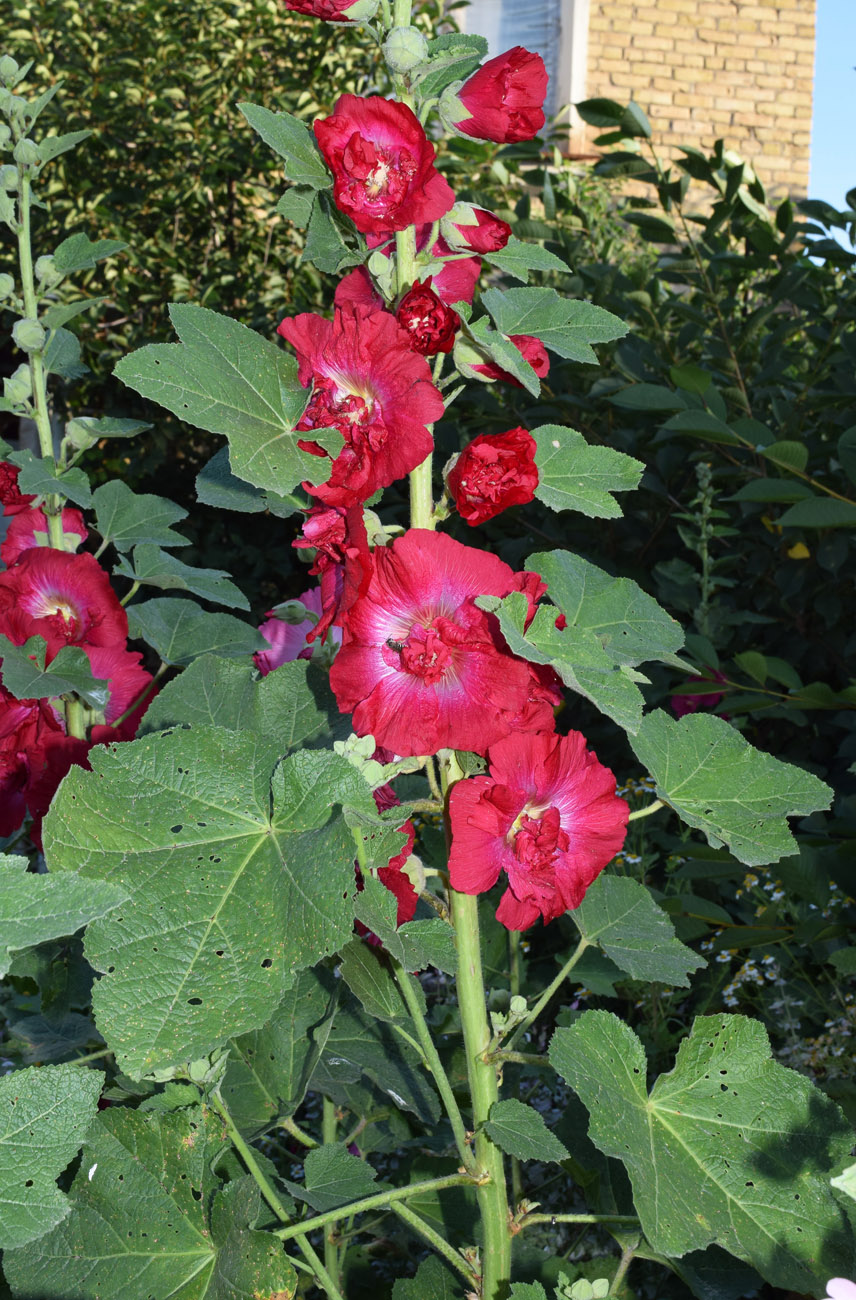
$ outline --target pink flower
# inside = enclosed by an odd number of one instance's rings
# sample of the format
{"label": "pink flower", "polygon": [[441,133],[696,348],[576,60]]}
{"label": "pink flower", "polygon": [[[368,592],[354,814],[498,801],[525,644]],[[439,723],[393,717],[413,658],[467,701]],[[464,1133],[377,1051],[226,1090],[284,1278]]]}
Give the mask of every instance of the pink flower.
{"label": "pink flower", "polygon": [[[358,506],[349,508],[316,506],[309,510],[303,526],[303,536],[292,543],[296,549],[316,548],[316,556],[309,570],[310,575],[320,575],[321,616],[316,626],[306,634],[306,641],[311,644],[317,637],[324,643],[331,625],[338,627],[357,598],[367,590],[371,569],[371,560],[362,508]],[[341,634],[337,632],[333,638],[341,642]]]}
{"label": "pink flower", "polygon": [[401,300],[395,317],[409,336],[412,348],[423,356],[433,356],[439,353],[449,353],[453,348],[456,333],[462,323],[457,313],[441,301],[431,288],[432,280],[430,275],[424,283],[417,282]]}
{"label": "pink flower", "polygon": [[0,630],[18,646],[32,636],[40,635],[45,638],[49,660],[65,645],[92,646],[125,645],[128,630],[127,617],[110,583],[108,576],[92,555],[63,552],[45,546],[26,550],[13,567],[0,574]]}
{"label": "pink flower", "polygon": [[436,152],[414,113],[406,105],[376,96],[360,97],[346,93],[339,98],[330,117],[314,122],[314,130],[320,149],[334,176],[334,201],[364,234],[387,235],[413,225],[435,222],[452,207],[455,193],[434,166]]}
{"label": "pink flower", "polygon": [[[48,520],[42,508],[31,508],[15,512],[9,522],[6,533],[0,548],[0,559],[10,568],[26,550],[39,546],[48,546]],[[75,549],[87,539],[88,533],[80,510],[69,507],[62,510],[63,535],[74,543]],[[37,534],[43,537],[43,542]]]}
{"label": "pink flower", "polygon": [[505,871],[508,885],[495,915],[508,929],[524,930],[541,915],[546,923],[580,904],[589,885],[624,844],[629,809],[615,794],[615,779],[611,771],[599,763],[579,732],[563,737],[552,734],[513,735],[492,744],[488,750],[489,774],[459,781],[449,794],[452,841],[449,865],[451,887],[460,892],[477,895],[491,888]]}
{"label": "pink flower", "polygon": [[343,644],[332,667],[330,680],[340,709],[353,713],[353,729],[402,756],[432,754],[447,746],[479,753],[514,729],[545,730],[553,726],[552,708],[558,699],[552,679],[538,675],[531,665],[509,654],[495,618],[477,608],[474,597],[483,594],[505,595],[514,590],[532,591],[528,581],[537,575],[518,575],[497,558],[430,531],[411,529],[388,548],[374,551],[372,575],[365,595],[356,601],[345,619]]}
{"label": "pink flower", "polygon": [[541,56],[518,46],[484,63],[458,90],[456,95],[447,95],[441,109],[445,122],[458,132],[480,139],[503,143],[517,142],[533,138],[545,123],[543,105],[547,92],[548,76]]}
{"label": "pink flower", "polygon": [[[534,336],[522,335],[509,335],[509,341],[514,345],[540,378],[544,378],[549,373],[550,365],[546,350],[541,340]],[[474,377],[489,380],[501,380],[519,388],[523,386],[520,381],[493,361],[487,360],[481,363],[471,363],[470,368],[474,373]]]}
{"label": "pink flower", "polygon": [[709,686],[717,682],[727,683],[726,675],[710,667],[704,674],[690,678],[686,685],[698,684],[699,690],[671,696],[670,704],[675,716],[679,718],[702,709],[713,709],[724,697],[724,692],[710,692]]}
{"label": "pink flower", "polygon": [[498,434],[483,434],[478,436],[461,452],[448,476],[448,487],[459,513],[469,525],[474,526],[494,517],[510,506],[532,501],[539,479],[538,470],[535,462],[536,442],[528,431],[520,427]]}
{"label": "pink flower", "polygon": [[[386,487],[418,466],[433,448],[433,439],[428,427],[442,415],[445,403],[432,382],[427,362],[411,350],[407,336],[390,313],[347,302],[336,309],[332,322],[310,312],[282,321],[277,331],[297,350],[300,384],[313,388],[311,399],[297,427],[299,431],[333,427],[340,430],[346,442],[331,466],[330,478],[321,486],[306,486],[323,504],[347,508],[362,503],[381,487]],[[328,455],[318,444],[307,440],[298,446],[320,456]]]}
{"label": "pink flower", "polygon": [[[310,637],[315,638],[317,626],[323,614],[322,591],[319,585],[299,595],[298,599],[308,610],[317,615],[316,619],[307,619],[297,623],[288,623],[279,618],[273,610],[267,611],[266,620],[258,629],[270,646],[269,650],[254,653],[253,658],[262,675],[266,676],[272,671],[286,663],[301,659],[311,659],[312,651]],[[335,643],[341,643],[341,631],[335,627],[332,636]]]}

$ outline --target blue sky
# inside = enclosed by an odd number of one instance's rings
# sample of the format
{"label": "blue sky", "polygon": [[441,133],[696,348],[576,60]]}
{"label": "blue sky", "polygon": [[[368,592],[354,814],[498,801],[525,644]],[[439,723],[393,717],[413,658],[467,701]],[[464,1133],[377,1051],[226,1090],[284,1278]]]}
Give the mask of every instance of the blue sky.
{"label": "blue sky", "polygon": [[845,192],[856,186],[856,44],[856,0],[817,0],[817,39],[809,196],[825,200],[837,208],[845,207]]}

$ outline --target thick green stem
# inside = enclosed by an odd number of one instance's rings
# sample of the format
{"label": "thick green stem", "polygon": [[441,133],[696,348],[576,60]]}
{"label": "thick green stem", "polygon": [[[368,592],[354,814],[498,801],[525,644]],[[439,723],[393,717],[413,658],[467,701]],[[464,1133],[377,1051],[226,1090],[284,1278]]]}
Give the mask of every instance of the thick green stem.
{"label": "thick green stem", "polygon": [[591,945],[582,937],[577,947],[572,955],[530,1009],[525,1017],[515,1029],[507,1043],[506,1050],[511,1049],[536,1019],[549,1001],[581,958],[586,948]]}
{"label": "thick green stem", "polygon": [[393,17],[393,26],[399,27],[411,25],[412,8],[412,0],[394,0]]}
{"label": "thick green stem", "polygon": [[419,1182],[363,1198],[342,1207],[277,1230],[275,1234],[282,1240],[288,1240],[323,1228],[327,1225],[369,1210],[390,1206],[399,1201],[405,1201],[411,1197],[455,1186],[473,1185],[475,1178],[467,1174],[454,1174],[436,1179]]}
{"label": "thick green stem", "polygon": [[291,1116],[281,1122],[281,1128],[302,1145],[309,1149],[314,1149],[320,1144],[310,1135],[298,1126]]}
{"label": "thick green stem", "polygon": [[663,800],[655,800],[650,804],[640,809],[630,812],[628,817],[628,821],[634,820],[651,815],[664,806]]}
{"label": "thick green stem", "polygon": [[451,1124],[459,1156],[466,1169],[471,1172],[476,1168],[472,1152],[467,1142],[465,1126],[456,1100],[412,984],[412,977],[399,966],[395,973],[403,998],[411,1015],[426,1062],[433,1076]]}
{"label": "thick green stem", "polygon": [[[18,246],[23,300],[26,317],[34,321],[38,319],[38,300],[36,295],[32,255],[30,222],[31,190],[30,178],[23,166],[19,166],[19,201]],[[40,349],[29,354],[34,414],[42,457],[54,460],[53,437],[48,406],[46,378],[43,353]],[[44,512],[47,520],[50,545],[56,549],[63,549],[63,535],[60,498],[52,494],[46,499]]]}
{"label": "thick green stem", "polygon": [[296,1239],[298,1247],[309,1265],[317,1280],[321,1283],[329,1300],[345,1300],[337,1285],[327,1272],[319,1256],[306,1238],[302,1235],[297,1235]]}
{"label": "thick green stem", "polygon": [[66,731],[69,736],[83,740],[87,740],[86,708],[82,701],[75,697],[68,697],[65,701]]}
{"label": "thick green stem", "polygon": [[478,1280],[471,1267],[464,1259],[447,1241],[419,1216],[402,1203],[394,1203],[391,1208],[397,1216],[433,1247],[436,1252],[444,1257],[467,1281],[472,1287]]}

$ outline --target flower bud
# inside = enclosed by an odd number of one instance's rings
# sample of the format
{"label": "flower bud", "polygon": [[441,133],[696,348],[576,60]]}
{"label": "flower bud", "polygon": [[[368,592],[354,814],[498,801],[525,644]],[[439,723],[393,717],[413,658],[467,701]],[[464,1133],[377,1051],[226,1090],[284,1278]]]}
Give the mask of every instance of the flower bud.
{"label": "flower bud", "polygon": [[22,138],[16,143],[13,153],[13,157],[18,164],[25,165],[38,165],[41,161],[41,154],[39,149],[35,142],[27,138]]}
{"label": "flower bud", "polygon": [[387,64],[392,72],[402,74],[410,72],[426,60],[428,56],[428,44],[424,35],[417,29],[411,26],[401,26],[392,28],[383,46],[383,53]]}
{"label": "flower bud", "polygon": [[30,398],[32,391],[32,383],[29,364],[21,364],[12,375],[4,379],[3,386],[3,395],[6,400],[16,405],[25,402]]}
{"label": "flower bud", "polygon": [[0,123],[0,147],[6,145],[11,136],[11,129],[4,123]]}
{"label": "flower bud", "polygon": [[0,188],[9,191],[18,190],[18,172],[16,167],[10,164],[6,164],[0,167]]}
{"label": "flower bud", "polygon": [[12,332],[13,341],[21,350],[29,353],[41,350],[44,346],[46,338],[46,333],[42,325],[36,320],[29,318],[24,318],[15,322]]}
{"label": "flower bud", "polygon": [[52,255],[42,255],[35,261],[35,273],[38,280],[45,288],[53,288],[63,280],[63,273],[58,270],[55,259]]}
{"label": "flower bud", "polygon": [[463,335],[459,335],[454,345],[453,354],[453,360],[461,376],[466,379],[472,379],[482,382],[489,383],[495,381],[493,376],[481,373],[482,369],[489,361],[488,356]]}
{"label": "flower bud", "polygon": [[545,124],[543,105],[547,93],[548,76],[541,56],[517,46],[486,62],[464,82],[453,83],[442,95],[438,109],[444,125],[452,133],[500,143],[511,143],[532,139]]}
{"label": "flower bud", "polygon": [[16,60],[8,55],[4,55],[0,60],[0,80],[8,84],[13,83],[19,71],[19,66]]}
{"label": "flower bud", "polygon": [[454,252],[470,250],[480,254],[498,251],[506,245],[511,235],[511,226],[491,212],[459,200],[440,221],[440,231],[443,238]]}
{"label": "flower bud", "polygon": [[0,301],[12,296],[15,289],[15,282],[13,277],[7,273],[0,273]]}
{"label": "flower bud", "polygon": [[81,451],[88,450],[99,441],[99,435],[91,431],[88,426],[88,421],[86,417],[79,419],[74,419],[68,422],[65,427],[65,438],[74,449]]}

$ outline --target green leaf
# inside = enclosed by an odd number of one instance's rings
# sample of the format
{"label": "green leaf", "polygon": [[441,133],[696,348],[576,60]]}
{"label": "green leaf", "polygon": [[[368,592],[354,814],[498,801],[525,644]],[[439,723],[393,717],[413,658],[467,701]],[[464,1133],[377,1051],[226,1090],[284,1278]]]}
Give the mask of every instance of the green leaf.
{"label": "green leaf", "polygon": [[96,438],[130,438],[150,429],[152,424],[139,420],[108,417],[97,418],[85,416],[76,416],[75,423],[82,426]]}
{"label": "green leaf", "polygon": [[612,876],[602,873],[589,888],[582,902],[571,914],[583,937],[590,943],[598,943],[608,957],[634,979],[663,982],[672,986],[689,987],[689,974],[708,963],[675,937],[673,925],[666,914],[657,905],[644,885],[629,877]]}
{"label": "green leaf", "polygon": [[308,1153],[304,1165],[305,1187],[291,1186],[291,1190],[320,1214],[381,1191],[384,1185],[376,1184],[377,1172],[366,1161],[349,1153],[342,1143],[331,1143],[315,1148]]}
{"label": "green leaf", "polygon": [[99,1115],[87,1136],[80,1168],[70,1191],[71,1214],[59,1227],[30,1247],[7,1253],[3,1264],[17,1297],[39,1299],[49,1294],[88,1300],[120,1295],[123,1300],[149,1300],[154,1296],[172,1296],[187,1300],[233,1300],[275,1294],[290,1300],[296,1288],[294,1269],[276,1237],[248,1228],[260,1215],[258,1189],[245,1178],[219,1192],[211,1167],[224,1147],[222,1123],[212,1111],[190,1107],[162,1114],[117,1106]]}
{"label": "green leaf", "polygon": [[550,1061],[582,1099],[591,1114],[589,1135],[604,1154],[623,1160],[630,1176],[642,1229],[653,1250],[673,1258],[715,1243],[752,1265],[773,1287],[819,1294],[828,1273],[848,1273],[852,1262],[851,1236],[827,1183],[830,1169],[849,1152],[852,1134],[838,1108],[804,1077],[772,1061],[766,1034],[760,1022],[727,1015],[698,1018],[679,1050],[674,1070],[658,1079],[647,1096],[645,1050],[631,1029],[609,1013],[589,1010],[572,1028],[557,1030],[550,1047]]}
{"label": "green leaf", "polygon": [[368,1014],[384,1021],[395,1022],[407,1019],[408,1012],[396,983],[379,951],[358,937],[345,946],[341,953],[341,974],[347,985],[357,997]]}
{"label": "green leaf", "polygon": [[856,424],[841,434],[837,446],[837,455],[843,469],[852,483],[856,484]]}
{"label": "green leaf", "polygon": [[311,189],[304,189],[293,187],[286,192],[277,203],[275,210],[278,215],[282,216],[296,225],[300,228],[305,228],[310,218],[314,202],[315,191]]}
{"label": "green leaf", "polygon": [[[328,459],[299,451],[295,429],[307,403],[308,394],[298,383],[296,361],[280,348],[238,322],[204,308],[189,304],[170,304],[170,315],[181,343],[148,345],[120,361],[114,371],[124,383],[197,427],[229,437],[231,466],[235,474],[256,486],[288,495],[300,481],[321,482],[329,475]],[[336,430],[313,430],[313,439],[335,457],[344,439]]]}
{"label": "green leaf", "polygon": [[70,1205],[65,1195],[56,1187],[56,1180],[77,1153],[95,1112],[103,1081],[101,1073],[66,1064],[13,1071],[0,1078],[0,1199],[4,1205],[0,1228],[0,1245],[6,1253],[45,1234],[69,1213]]}
{"label": "green leaf", "polygon": [[702,396],[711,386],[712,378],[709,372],[690,362],[682,365],[670,367],[669,373],[673,384],[686,391]]}
{"label": "green leaf", "polygon": [[838,1176],[830,1180],[831,1186],[838,1189],[853,1200],[856,1200],[856,1164],[851,1164]]}
{"label": "green leaf", "polygon": [[726,499],[738,501],[771,502],[794,502],[810,498],[814,499],[810,489],[796,480],[769,478],[751,479]]}
{"label": "green leaf", "polygon": [[778,465],[798,471],[804,471],[808,462],[809,450],[805,443],[791,440],[785,440],[772,443],[761,448],[761,455]]}
{"label": "green leaf", "polygon": [[252,1135],[268,1130],[276,1121],[292,1116],[302,1102],[311,1076],[330,1034],[337,1005],[340,985],[325,981],[323,968],[298,972],[293,988],[287,991],[270,1021],[259,1030],[236,1037],[229,1042],[229,1058],[221,1093],[239,1129]]}
{"label": "green leaf", "polygon": [[564,261],[539,244],[519,240],[512,235],[502,249],[486,254],[486,260],[511,277],[528,284],[530,270],[543,271],[557,271],[570,276],[571,270]]}
{"label": "green leaf", "polygon": [[309,186],[316,190],[326,189],[332,185],[332,178],[311,132],[305,123],[286,111],[273,112],[262,106],[240,101],[237,106],[249,124],[261,137],[285,162],[285,173],[288,179],[296,184]]}
{"label": "green leaf", "polygon": [[621,125],[625,110],[623,106],[617,102],[603,97],[587,99],[575,104],[575,108],[582,120],[588,124],[602,129],[617,128]]}
{"label": "green leaf", "polygon": [[664,386],[640,382],[609,395],[607,399],[610,403],[624,409],[647,411],[681,411],[686,409],[686,400],[678,393]]}
{"label": "green leaf", "polygon": [[38,144],[41,163],[44,164],[74,148],[92,135],[91,130],[81,130],[60,135],[43,137]]}
{"label": "green leaf", "polygon": [[787,510],[778,520],[779,524],[784,527],[805,527],[820,528],[856,526],[856,504],[827,497],[814,496],[798,502]]}
{"label": "green leaf", "polygon": [[329,196],[321,194],[316,197],[306,231],[306,240],[301,258],[301,264],[310,263],[323,272],[334,274],[363,260],[362,255],[346,244],[339,222],[338,211]]}
{"label": "green leaf", "polygon": [[202,469],[196,479],[197,500],[204,504],[222,509],[229,509],[244,513],[259,513],[267,510],[278,517],[287,517],[307,507],[308,503],[303,497],[293,494],[283,497],[271,492],[264,492],[239,478],[231,472],[228,447],[223,447]]}
{"label": "green leaf", "polygon": [[89,298],[66,304],[55,303],[50,306],[42,313],[40,318],[43,325],[51,329],[57,328],[90,308],[103,302],[103,298]]}
{"label": "green leaf", "polygon": [[111,916],[91,923],[86,936],[87,959],[102,975],[93,992],[96,1022],[131,1077],[196,1059],[228,1039],[261,1027],[272,1017],[298,968],[309,966],[351,938],[352,910],[342,902],[355,893],[353,837],[332,805],[360,797],[345,784],[355,770],[336,754],[300,750],[278,764],[271,787],[270,741],[243,731],[203,727],[157,734],[110,749],[91,750],[92,773],[74,767],[62,785],[45,820],[44,841],[51,871],[77,870],[85,878],[112,881],[128,893],[128,901]]}
{"label": "green leaf", "polygon": [[846,948],[841,948],[830,954],[828,960],[842,976],[849,976],[856,975],[856,947],[851,946]]}
{"label": "green leaf", "polygon": [[542,1116],[530,1106],[515,1099],[495,1102],[491,1107],[488,1120],[484,1121],[484,1128],[489,1136],[503,1151],[521,1160],[537,1160],[547,1162],[558,1162],[568,1157],[569,1152],[548,1128]]}
{"label": "green leaf", "polygon": [[482,300],[500,332],[506,335],[532,334],[560,356],[580,362],[598,363],[598,359],[590,344],[615,340],[627,333],[627,326],[614,315],[590,303],[561,297],[551,288],[525,288],[503,291],[488,289],[482,295]]}
{"label": "green leaf", "polygon": [[536,459],[539,476],[535,496],[554,510],[574,509],[590,517],[607,518],[620,517],[623,512],[611,493],[632,490],[637,486],[644,469],[641,462],[611,448],[590,446],[576,430],[554,425],[544,425],[530,431],[537,444]]}
{"label": "green leaf", "polygon": [[89,659],[83,649],[71,646],[62,647],[49,665],[45,668],[46,642],[41,636],[30,637],[24,645],[16,646],[0,633],[0,670],[5,688],[17,699],[49,699],[68,694],[76,694],[98,712],[103,712],[109,699],[110,691],[109,681],[94,678]]}
{"label": "green leaf", "polygon": [[449,974],[454,974],[457,968],[457,955],[454,932],[448,923],[438,918],[422,921],[412,921],[396,927],[397,905],[394,895],[375,878],[367,877],[356,902],[356,914],[365,926],[381,939],[386,950],[408,971],[422,970],[429,966],[435,966]]}
{"label": "green leaf", "polygon": [[42,496],[57,493],[79,506],[86,508],[92,500],[88,476],[80,468],[74,468],[58,474],[55,461],[51,458],[40,459],[28,450],[12,452],[8,458],[11,463],[20,467],[17,485],[21,493]]}
{"label": "green leaf", "polygon": [[415,1278],[409,1279],[400,1278],[394,1282],[392,1293],[392,1300],[461,1300],[463,1292],[456,1276],[437,1255],[431,1255],[420,1262]]}
{"label": "green leaf", "polygon": [[205,612],[195,602],[178,597],[161,597],[128,607],[129,638],[143,640],[154,648],[166,664],[185,665],[202,654],[215,653],[222,656],[240,658],[266,648],[268,644],[256,629],[231,615]]}
{"label": "green leaf", "polygon": [[662,244],[674,244],[678,242],[674,224],[671,218],[664,214],[647,211],[626,211],[621,214],[624,220],[638,229],[642,238],[647,241]]}
{"label": "green leaf", "polygon": [[66,380],[74,380],[88,373],[88,368],[81,361],[81,351],[79,339],[71,332],[62,327],[52,329],[44,351],[44,365],[47,374],[55,374]]}
{"label": "green leaf", "polygon": [[768,673],[767,661],[764,655],[756,651],[748,650],[734,656],[734,662],[745,673],[762,686],[766,683]]}
{"label": "green leaf", "polygon": [[124,242],[106,239],[92,241],[82,232],[67,237],[57,248],[54,254],[57,270],[67,275],[80,271],[94,268],[100,260],[110,257],[124,250],[127,246]]}
{"label": "green leaf", "polygon": [[172,530],[171,525],[185,518],[188,512],[168,499],[150,494],[135,494],[122,480],[112,479],[95,490],[92,501],[96,516],[96,526],[104,542],[111,543],[120,551],[125,551],[137,544],[148,543],[163,547],[188,545],[187,539]]}
{"label": "green leaf", "polygon": [[103,915],[119,904],[125,897],[124,892],[107,882],[83,880],[71,874],[62,876],[27,872],[27,858],[0,856],[0,979],[8,973],[13,953],[49,940],[72,934],[97,916]]}
{"label": "green leaf", "polygon": [[488,51],[488,46],[484,38],[475,34],[465,34],[454,32],[429,41],[429,60],[416,69],[411,76],[422,102],[441,93],[452,82],[464,80],[477,68]]}
{"label": "green leaf", "polygon": [[166,590],[187,591],[206,600],[232,608],[249,609],[249,600],[230,579],[226,571],[196,568],[184,564],[174,556],[154,545],[147,543],[135,546],[132,564],[126,555],[122,555],[118,566],[114,568],[113,572],[144,585],[150,585]]}
{"label": "green leaf", "polygon": [[702,830],[713,848],[725,843],[740,861],[752,866],[773,862],[797,851],[785,819],[788,815],[804,815],[829,806],[833,792],[815,776],[753,748],[732,726],[717,716],[697,713],[674,720],[659,710],[647,715],[630,746],[657,782],[656,795],[673,807],[687,824]]}
{"label": "green leaf", "polygon": [[663,429],[696,437],[719,444],[740,445],[741,440],[729,427],[726,423],[707,410],[687,410],[676,413],[663,424]]}
{"label": "green leaf", "polygon": [[481,317],[469,325],[469,331],[481,350],[520,383],[536,398],[540,393],[540,380],[533,368],[514,344],[502,334],[490,328],[486,317]]}

